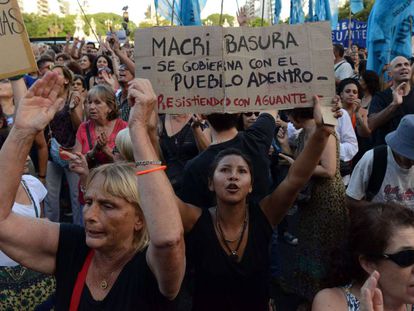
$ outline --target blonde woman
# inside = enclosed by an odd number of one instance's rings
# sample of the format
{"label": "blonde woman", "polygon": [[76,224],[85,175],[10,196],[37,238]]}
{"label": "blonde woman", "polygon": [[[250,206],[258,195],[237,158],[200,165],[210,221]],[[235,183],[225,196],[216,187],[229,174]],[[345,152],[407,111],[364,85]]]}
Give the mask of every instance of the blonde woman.
{"label": "blonde woman", "polygon": [[[19,216],[11,211],[21,177],[23,166],[36,134],[50,122],[61,103],[57,96],[64,80],[52,71],[34,85],[20,103],[14,126],[0,153],[0,197],[0,249],[18,263],[36,271],[56,275],[56,310],[155,310],[168,310],[170,302],[178,293],[185,268],[183,230],[177,205],[172,196],[168,194],[161,196],[169,202],[161,204],[160,198],[154,197],[148,199],[148,189],[143,185],[138,193],[134,168],[121,164],[106,165],[96,169],[87,180],[84,212],[85,228],[69,224],[61,224]],[[153,185],[159,184],[159,174],[148,174],[144,178]],[[152,239],[146,247],[146,230]]]}

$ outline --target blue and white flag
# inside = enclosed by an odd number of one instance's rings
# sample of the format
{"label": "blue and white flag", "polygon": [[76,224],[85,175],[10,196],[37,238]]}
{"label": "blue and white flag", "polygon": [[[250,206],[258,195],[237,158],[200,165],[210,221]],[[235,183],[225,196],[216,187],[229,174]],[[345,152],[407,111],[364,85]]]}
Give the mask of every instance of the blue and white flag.
{"label": "blue and white flag", "polygon": [[201,25],[201,19],[200,14],[205,5],[207,0],[154,0],[155,7],[157,14],[158,14],[168,20],[173,20],[175,25]]}
{"label": "blue and white flag", "polygon": [[338,22],[339,9],[339,5],[338,0],[330,0],[330,4],[331,20],[331,28],[332,30],[336,29]]}
{"label": "blue and white flag", "polygon": [[274,23],[275,25],[279,23],[281,11],[282,9],[282,5],[281,0],[275,0],[275,6],[274,19]]}
{"label": "blue and white flag", "polygon": [[395,26],[392,31],[391,45],[390,56],[390,60],[391,60],[398,56],[403,56],[410,60],[412,55],[411,38],[411,20],[414,12],[410,11],[405,14],[400,14],[399,19],[395,22]]}
{"label": "blue and white flag", "polygon": [[201,25],[201,20],[200,15],[201,13],[200,4],[198,0],[181,0],[180,16],[182,24],[183,25],[188,26],[192,25],[193,26],[197,26]]}
{"label": "blue and white flag", "polygon": [[364,8],[363,0],[350,0],[350,7],[352,14],[355,14],[363,10]]}
{"label": "blue and white flag", "polygon": [[303,10],[303,5],[302,0],[291,0],[290,16],[289,23],[292,24],[299,24],[304,23],[305,18]]}
{"label": "blue and white flag", "polygon": [[377,0],[374,4],[369,17],[368,24],[367,46],[368,52],[367,69],[376,71],[380,75],[384,65],[389,63],[393,57],[401,55],[407,57],[411,56],[411,34],[409,28],[409,19],[414,13],[414,0]]}
{"label": "blue and white flag", "polygon": [[313,21],[330,21],[331,23],[331,28],[332,30],[336,29],[336,28],[338,21],[338,0],[316,0],[315,3],[315,9]]}
{"label": "blue and white flag", "polygon": [[316,20],[314,14],[314,1],[316,0],[309,0],[308,7],[308,17],[307,21],[310,22],[312,22]]}
{"label": "blue and white flag", "polygon": [[[181,6],[180,1],[181,0],[154,0],[155,9],[157,14],[170,21],[171,21],[172,19],[175,25],[179,25],[181,24],[180,19],[181,12],[180,11]],[[174,11],[173,9],[174,6]]]}

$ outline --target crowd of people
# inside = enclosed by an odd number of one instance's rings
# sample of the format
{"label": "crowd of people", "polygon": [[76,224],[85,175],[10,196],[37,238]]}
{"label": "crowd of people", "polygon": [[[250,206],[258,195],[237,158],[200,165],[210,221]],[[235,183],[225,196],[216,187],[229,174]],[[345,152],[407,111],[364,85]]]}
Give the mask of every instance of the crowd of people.
{"label": "crowd of people", "polygon": [[[134,49],[129,43],[121,44],[115,35],[109,35],[105,42],[95,43],[68,39],[65,45],[33,45],[39,72],[0,80],[0,196],[0,310],[355,310],[414,310],[414,89],[412,64],[404,56],[395,57],[388,66],[389,82],[365,67],[366,52],[354,45],[346,51],[342,45],[333,45],[336,96],[332,99],[332,113],[338,122],[336,127],[324,123],[318,97],[313,97],[314,107],[289,110],[200,115],[191,114],[159,115],[156,108],[157,98],[150,81],[135,77]],[[289,300],[275,298],[270,292],[273,285]],[[246,20],[242,9],[238,17],[242,27]],[[278,273],[270,273],[275,265]]]}

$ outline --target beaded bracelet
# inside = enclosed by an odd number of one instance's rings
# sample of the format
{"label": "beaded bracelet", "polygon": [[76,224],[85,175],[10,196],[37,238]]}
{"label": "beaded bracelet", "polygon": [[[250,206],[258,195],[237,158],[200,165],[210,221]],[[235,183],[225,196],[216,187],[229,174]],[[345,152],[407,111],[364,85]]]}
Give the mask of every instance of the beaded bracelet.
{"label": "beaded bracelet", "polygon": [[140,166],[157,165],[161,165],[162,163],[161,161],[157,160],[143,160],[139,161],[136,161],[135,164],[138,168]]}
{"label": "beaded bracelet", "polygon": [[138,176],[150,173],[161,170],[164,170],[168,167],[164,165],[165,166],[161,166],[154,168],[150,169],[137,172],[136,173],[137,177]]}

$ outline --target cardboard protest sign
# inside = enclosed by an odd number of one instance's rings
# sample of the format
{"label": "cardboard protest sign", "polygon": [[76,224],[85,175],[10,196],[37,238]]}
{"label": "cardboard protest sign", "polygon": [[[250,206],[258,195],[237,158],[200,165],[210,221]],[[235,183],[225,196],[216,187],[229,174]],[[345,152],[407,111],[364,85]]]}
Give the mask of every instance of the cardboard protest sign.
{"label": "cardboard protest sign", "polygon": [[299,25],[280,25],[256,28],[245,27],[233,28],[211,27],[161,27],[137,30],[135,36],[136,77],[146,78],[151,81],[158,96],[159,111],[166,113],[188,113],[235,112],[304,107],[312,105],[312,95],[323,96],[323,102],[329,102],[335,93],[335,87],[333,68],[333,58],[330,23],[324,22]]}
{"label": "cardboard protest sign", "polygon": [[25,27],[17,2],[17,0],[0,0],[0,47],[0,79],[6,78],[30,72],[37,71],[36,63],[33,54]]}

